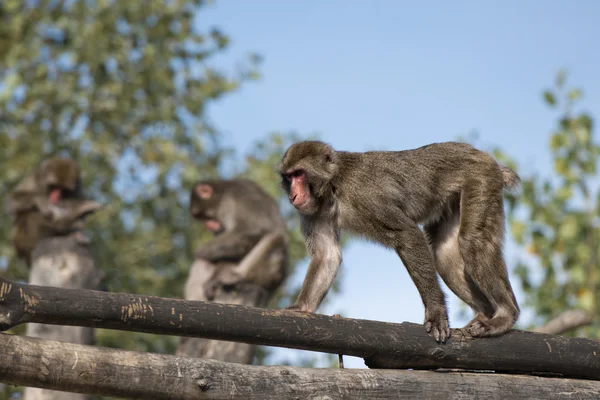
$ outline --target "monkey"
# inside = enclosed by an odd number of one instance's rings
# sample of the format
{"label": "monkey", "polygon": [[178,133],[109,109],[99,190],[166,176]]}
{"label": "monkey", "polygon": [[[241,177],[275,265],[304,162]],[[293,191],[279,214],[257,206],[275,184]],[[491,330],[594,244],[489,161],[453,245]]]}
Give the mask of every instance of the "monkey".
{"label": "monkey", "polygon": [[[204,299],[213,300],[216,288],[220,285],[230,286],[243,282],[257,285],[270,293],[276,289],[286,276],[288,243],[286,224],[280,214],[277,202],[253,181],[246,179],[218,180],[218,179],[196,182],[190,194],[189,212],[193,218],[203,223],[206,229],[213,233],[214,238],[202,246],[196,253],[196,258],[207,261],[209,265],[203,265],[202,271],[196,271],[197,278],[189,281],[203,282]],[[187,293],[192,288],[186,288]]]}
{"label": "monkey", "polygon": [[42,212],[46,212],[47,205],[51,203],[55,204],[64,198],[79,198],[83,197],[81,185],[81,174],[79,166],[74,160],[67,158],[54,157],[42,161],[32,174],[25,177],[8,196],[6,207],[7,213],[14,219],[18,213],[38,207]]}
{"label": "monkey", "polygon": [[75,236],[83,244],[88,240],[80,231],[87,216],[101,208],[100,204],[94,201],[84,199],[81,184],[80,169],[76,162],[67,158],[54,157],[41,162],[33,173],[25,177],[7,197],[6,210],[13,222],[13,244],[17,252],[17,256],[29,264],[31,260],[31,254],[40,239],[50,237],[70,234],[78,232]]}
{"label": "monkey", "polygon": [[445,342],[451,336],[444,294],[437,279],[437,273],[451,290],[474,310],[475,317],[463,328],[472,337],[498,336],[510,330],[518,318],[520,310],[510,283],[502,251],[504,236],[504,190],[518,188],[520,177],[508,167],[500,165],[491,155],[465,143],[451,142],[434,143],[410,150],[357,152],[337,151],[322,141],[306,141],[293,144],[285,151],[279,166],[282,186],[301,218],[301,226],[310,260],[308,270],[297,300],[288,309],[301,312],[315,312],[327,293],[343,260],[339,240],[341,230],[359,235],[393,250],[397,253],[417,288],[425,308],[424,328],[439,342]]}

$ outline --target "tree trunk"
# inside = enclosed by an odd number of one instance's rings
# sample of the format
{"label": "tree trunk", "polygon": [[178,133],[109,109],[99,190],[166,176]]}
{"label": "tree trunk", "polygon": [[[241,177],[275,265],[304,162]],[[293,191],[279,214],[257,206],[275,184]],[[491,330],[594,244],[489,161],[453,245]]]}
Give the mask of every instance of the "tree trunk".
{"label": "tree trunk", "polygon": [[[87,246],[77,241],[75,234],[73,235],[43,239],[37,244],[32,256],[32,262],[29,284],[66,288],[97,289],[103,275],[95,267],[94,261]],[[26,330],[27,336],[80,344],[95,344],[94,328],[28,323]],[[24,393],[24,400],[87,400],[91,398],[83,394],[69,393],[26,387]],[[42,369],[37,373],[46,377],[51,372],[46,369]]]}
{"label": "tree trunk", "polygon": [[[250,364],[253,359],[256,346],[244,343],[214,340],[202,338],[183,337],[175,355],[199,358],[203,358],[243,364]],[[244,284],[238,284],[230,288],[218,287],[213,302],[223,304],[234,304],[265,308],[269,300],[269,293],[258,285]],[[196,260],[192,265],[188,279],[186,283],[184,296],[186,300],[206,301],[203,286],[212,276],[217,267],[203,260]]]}

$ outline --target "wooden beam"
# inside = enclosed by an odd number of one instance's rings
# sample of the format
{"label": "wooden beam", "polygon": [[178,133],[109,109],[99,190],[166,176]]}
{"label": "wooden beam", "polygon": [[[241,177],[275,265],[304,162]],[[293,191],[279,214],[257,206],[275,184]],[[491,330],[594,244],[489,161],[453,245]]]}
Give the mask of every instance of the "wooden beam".
{"label": "wooden beam", "polygon": [[405,398],[432,399],[484,398],[489,400],[512,399],[575,399],[583,400],[600,398],[600,381],[561,379],[514,375],[415,371],[348,369],[325,369],[252,366],[208,360],[120,350],[59,342],[4,334],[0,334],[0,382],[9,384],[133,399],[177,399],[181,400],[216,399],[278,400],[283,399],[392,399]]}
{"label": "wooden beam", "polygon": [[497,338],[471,339],[454,328],[452,338],[445,344],[437,344],[421,324],[403,323],[399,324],[257,308],[252,307],[163,298],[123,293],[111,293],[79,289],[63,289],[14,283],[0,278],[0,330],[5,330],[21,323],[32,322],[65,325],[73,325],[215,339],[349,355],[365,358],[367,366],[374,368],[408,368],[419,369],[454,368],[470,370],[492,370],[498,372],[541,374],[600,380],[600,342],[583,338],[570,338],[515,330]]}

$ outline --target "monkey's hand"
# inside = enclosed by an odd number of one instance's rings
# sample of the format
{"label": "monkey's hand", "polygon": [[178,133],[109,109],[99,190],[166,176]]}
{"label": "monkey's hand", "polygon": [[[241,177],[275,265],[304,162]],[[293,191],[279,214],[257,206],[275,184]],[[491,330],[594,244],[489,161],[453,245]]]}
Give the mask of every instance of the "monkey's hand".
{"label": "monkey's hand", "polygon": [[216,276],[210,279],[205,285],[210,286],[217,287],[218,285],[231,286],[235,285],[239,283],[244,280],[244,277],[237,273],[234,268],[224,268],[219,271]]}
{"label": "monkey's hand", "polygon": [[444,306],[436,306],[434,307],[426,307],[425,312],[425,327],[427,332],[432,334],[434,338],[437,342],[445,343],[447,339],[451,337],[451,332],[448,321],[447,312]]}
{"label": "monkey's hand", "polygon": [[204,283],[203,288],[205,295],[209,300],[213,300],[216,294],[217,288],[221,286],[230,287],[235,285],[243,281],[243,277],[239,274],[235,272],[233,268],[223,268],[211,279]]}

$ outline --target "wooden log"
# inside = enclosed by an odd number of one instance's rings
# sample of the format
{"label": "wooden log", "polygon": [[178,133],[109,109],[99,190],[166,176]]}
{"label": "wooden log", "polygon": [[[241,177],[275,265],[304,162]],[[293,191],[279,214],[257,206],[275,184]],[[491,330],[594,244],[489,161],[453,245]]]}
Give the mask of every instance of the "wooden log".
{"label": "wooden log", "polygon": [[5,330],[21,323],[30,322],[83,326],[215,339],[349,355],[365,358],[368,366],[374,368],[413,368],[418,369],[457,368],[471,370],[493,370],[497,372],[548,374],[577,378],[600,379],[600,342],[583,338],[570,338],[515,330],[496,338],[472,339],[462,334],[459,329],[454,329],[452,338],[445,344],[437,344],[420,324],[404,323],[398,324],[301,313],[285,310],[269,310],[243,306],[171,299],[123,293],[111,293],[79,289],[62,289],[21,284],[0,278],[0,330]]}
{"label": "wooden log", "polygon": [[36,386],[51,389],[134,399],[176,399],[180,400],[213,399],[277,400],[282,399],[395,399],[402,398],[435,399],[460,399],[483,398],[491,400],[499,399],[600,399],[600,381],[562,379],[512,375],[445,372],[347,369],[321,369],[253,366],[209,360],[112,349],[0,334],[0,382],[16,385]]}

